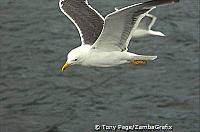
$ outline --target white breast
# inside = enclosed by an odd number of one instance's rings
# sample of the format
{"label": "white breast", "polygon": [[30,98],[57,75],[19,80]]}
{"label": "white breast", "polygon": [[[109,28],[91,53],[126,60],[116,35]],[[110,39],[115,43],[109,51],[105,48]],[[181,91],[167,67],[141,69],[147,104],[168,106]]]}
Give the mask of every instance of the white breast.
{"label": "white breast", "polygon": [[105,67],[109,67],[119,65],[125,63],[127,63],[128,58],[129,60],[129,54],[128,56],[127,52],[114,51],[112,52],[92,52],[94,51],[90,52],[90,55],[89,53],[86,60],[85,58],[85,60],[82,64],[82,65],[89,66]]}

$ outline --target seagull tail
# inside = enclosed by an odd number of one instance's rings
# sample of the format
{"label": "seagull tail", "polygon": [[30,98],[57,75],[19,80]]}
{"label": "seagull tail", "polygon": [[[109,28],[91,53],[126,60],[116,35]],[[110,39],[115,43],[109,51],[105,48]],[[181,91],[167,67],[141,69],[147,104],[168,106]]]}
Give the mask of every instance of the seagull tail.
{"label": "seagull tail", "polygon": [[180,1],[178,0],[153,0],[149,1],[142,3],[144,4],[151,7],[154,6],[163,5],[168,4],[172,4]]}
{"label": "seagull tail", "polygon": [[134,57],[134,60],[154,60],[158,57],[157,56],[153,56],[139,55],[134,55],[133,59]]}

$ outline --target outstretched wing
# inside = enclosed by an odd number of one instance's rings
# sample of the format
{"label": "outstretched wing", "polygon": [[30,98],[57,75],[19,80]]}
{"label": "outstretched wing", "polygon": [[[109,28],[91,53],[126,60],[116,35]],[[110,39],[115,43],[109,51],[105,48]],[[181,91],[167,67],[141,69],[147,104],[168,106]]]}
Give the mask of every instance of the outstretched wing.
{"label": "outstretched wing", "polygon": [[[157,17],[151,14],[146,14],[140,21],[138,25],[136,30],[141,30],[139,29],[143,30],[147,30],[147,31],[151,29],[155,22],[157,18]],[[119,10],[116,6],[115,9],[116,11]]]}
{"label": "outstretched wing", "polygon": [[103,28],[104,20],[104,18],[94,9],[89,5],[87,0],[60,0],[59,2],[59,6],[62,12],[74,23],[78,30],[80,35],[82,44],[88,44],[92,45],[96,41],[100,34]]}
{"label": "outstretched wing", "polygon": [[119,51],[127,50],[128,45],[130,40],[132,36],[131,34],[132,30],[133,32],[135,31],[131,29],[136,29],[138,26],[141,20],[148,12],[152,10],[155,6],[164,4],[177,2],[179,0],[152,0],[150,1],[133,5],[117,10],[114,12],[106,16],[105,21],[105,22],[102,33],[101,34],[93,46],[96,49],[107,51]]}

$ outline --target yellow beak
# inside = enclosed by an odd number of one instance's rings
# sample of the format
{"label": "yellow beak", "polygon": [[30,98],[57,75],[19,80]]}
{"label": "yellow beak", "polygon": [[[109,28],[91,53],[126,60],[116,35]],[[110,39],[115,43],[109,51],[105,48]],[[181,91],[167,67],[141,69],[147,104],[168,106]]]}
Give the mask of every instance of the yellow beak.
{"label": "yellow beak", "polygon": [[72,65],[66,62],[62,67],[61,71],[63,72],[63,71],[71,66]]}

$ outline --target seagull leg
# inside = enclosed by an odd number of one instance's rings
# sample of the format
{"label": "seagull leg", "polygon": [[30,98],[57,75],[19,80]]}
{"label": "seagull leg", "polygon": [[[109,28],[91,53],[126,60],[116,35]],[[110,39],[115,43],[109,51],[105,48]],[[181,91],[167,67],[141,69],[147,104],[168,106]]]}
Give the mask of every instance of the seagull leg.
{"label": "seagull leg", "polygon": [[147,64],[147,61],[145,60],[134,60],[130,61],[130,64],[140,65],[143,64]]}

